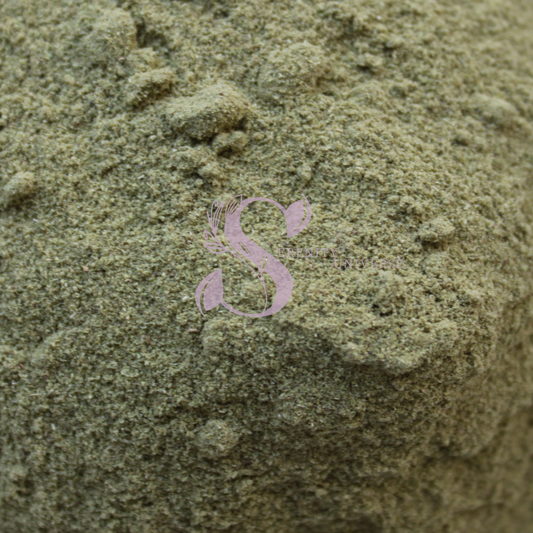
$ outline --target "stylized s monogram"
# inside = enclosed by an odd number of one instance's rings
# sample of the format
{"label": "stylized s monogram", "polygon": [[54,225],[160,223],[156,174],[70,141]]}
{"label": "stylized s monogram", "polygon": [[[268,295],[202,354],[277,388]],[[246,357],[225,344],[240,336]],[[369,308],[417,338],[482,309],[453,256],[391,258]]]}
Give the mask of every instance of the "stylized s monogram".
{"label": "stylized s monogram", "polygon": [[[212,232],[204,231],[204,236],[208,241],[203,243],[210,252],[218,254],[228,252],[248,266],[263,285],[265,296],[265,306],[261,313],[246,313],[236,310],[224,301],[223,292],[222,269],[217,270],[206,276],[198,286],[196,292],[196,302],[201,314],[205,316],[200,303],[202,291],[205,287],[204,298],[204,306],[206,311],[214,308],[220,304],[230,311],[236,314],[249,317],[263,317],[271,315],[282,309],[288,302],[292,293],[293,281],[289,271],[281,262],[247,237],[240,226],[240,216],[246,206],[257,201],[265,201],[273,204],[279,208],[285,216],[287,228],[287,237],[291,237],[302,231],[309,223],[311,216],[311,207],[304,194],[307,212],[304,219],[304,204],[302,200],[295,201],[286,209],[276,202],[267,198],[255,197],[242,201],[242,194],[230,199],[226,205],[224,233],[229,244],[229,248],[222,244],[217,237],[218,225],[220,221],[223,205],[216,201],[212,204],[211,213],[207,213],[209,224]],[[272,305],[267,310],[268,297],[264,278],[264,274],[270,275],[276,286],[276,294]],[[258,273],[244,260],[242,255],[258,268]]]}

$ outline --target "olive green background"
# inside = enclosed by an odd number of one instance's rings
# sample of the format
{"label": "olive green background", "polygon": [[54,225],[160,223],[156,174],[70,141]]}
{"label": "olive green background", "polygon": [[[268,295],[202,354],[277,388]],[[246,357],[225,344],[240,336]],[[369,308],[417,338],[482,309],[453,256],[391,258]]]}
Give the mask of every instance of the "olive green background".
{"label": "olive green background", "polygon": [[[0,10],[0,533],[132,532],[397,533],[533,533],[532,291],[533,91],[533,3],[524,0],[270,1],[4,1]],[[213,255],[201,244],[211,203],[237,195],[269,197],[287,207],[304,193],[314,212],[307,230],[287,241],[283,216],[274,206],[256,204],[243,214],[243,230],[271,253],[279,247],[338,246],[333,236],[340,230],[357,229],[346,241],[345,258],[402,257],[403,270],[334,269],[331,259],[285,260],[295,282],[291,301],[282,311],[264,319],[246,319],[216,307],[203,318],[193,301],[197,284],[214,269],[222,267],[228,303],[247,312],[257,311],[263,288],[229,254]]]}

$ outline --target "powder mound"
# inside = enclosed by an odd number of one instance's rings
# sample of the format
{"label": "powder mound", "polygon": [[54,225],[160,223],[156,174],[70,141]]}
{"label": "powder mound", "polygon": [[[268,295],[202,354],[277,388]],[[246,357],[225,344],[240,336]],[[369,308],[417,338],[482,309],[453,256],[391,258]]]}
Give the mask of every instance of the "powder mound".
{"label": "powder mound", "polygon": [[177,160],[177,166],[181,171],[190,176],[195,174],[206,180],[210,180],[223,181],[223,175],[222,170],[217,161],[214,153],[204,145],[194,148],[189,148],[179,152]]}
{"label": "powder mound", "polygon": [[226,455],[238,444],[239,436],[226,421],[220,420],[209,420],[196,436],[196,444],[199,451],[202,455],[208,458],[215,459]]}
{"label": "powder mound", "polygon": [[379,287],[373,299],[373,304],[378,308],[381,313],[389,313],[396,309],[399,304],[405,297],[405,285],[401,276],[396,275],[391,272],[379,272]]}
{"label": "powder mound", "polygon": [[379,72],[383,67],[383,59],[375,54],[365,53],[358,58],[356,62],[357,66],[363,69],[367,69],[373,72]]}
{"label": "powder mound", "polygon": [[485,122],[491,123],[502,129],[510,129],[518,125],[520,117],[516,108],[511,104],[502,99],[485,95],[479,94],[474,97],[474,106]]}
{"label": "powder mound", "polygon": [[308,91],[316,86],[320,78],[324,76],[328,70],[326,56],[321,48],[306,42],[294,44],[284,49],[272,52],[268,57],[266,62],[261,69],[258,80],[259,91],[263,96],[275,99],[280,96],[287,96]]}
{"label": "powder mound", "polygon": [[127,65],[136,73],[146,72],[161,68],[163,64],[160,58],[152,48],[148,47],[134,50],[127,56]]}
{"label": "powder mound", "polygon": [[58,363],[59,354],[72,353],[71,351],[77,349],[72,346],[78,336],[78,338],[84,331],[80,328],[70,328],[58,331],[48,336],[32,353],[29,359],[29,363],[32,367],[43,368],[48,368]]}
{"label": "powder mound", "polygon": [[169,68],[161,68],[150,71],[138,73],[133,76],[128,80],[127,99],[128,103],[134,105],[142,103],[152,97],[157,96],[170,89],[175,81],[174,72]]}
{"label": "powder mound", "polygon": [[230,132],[224,132],[218,135],[214,140],[212,146],[215,152],[218,154],[225,152],[234,152],[236,153],[242,151],[248,142],[248,139],[245,133],[240,131]]}
{"label": "powder mound", "polygon": [[7,206],[18,202],[34,193],[36,186],[36,182],[34,174],[30,172],[19,172],[10,179],[3,188],[0,197],[0,204]]}
{"label": "powder mound", "polygon": [[190,97],[177,98],[168,105],[167,112],[167,119],[173,128],[183,132],[196,139],[201,140],[207,139],[223,131],[235,127],[247,115],[249,108],[249,103],[245,96],[227,83],[218,83],[205,89]]}
{"label": "powder mound", "polygon": [[344,362],[348,365],[359,366],[363,365],[373,367],[379,371],[385,372],[388,376],[398,376],[412,371],[420,366],[430,355],[432,351],[439,348],[433,336],[423,332],[416,328],[412,328],[405,332],[405,338],[409,344],[409,349],[393,354],[376,353],[368,342],[364,342],[360,344],[349,342],[339,347]]}
{"label": "powder mound", "polygon": [[125,11],[121,9],[105,10],[103,15],[94,28],[91,38],[90,48],[95,58],[100,62],[106,62],[112,60],[117,60],[128,55],[130,51],[137,47],[136,38],[136,30],[134,22],[131,16]]}
{"label": "powder mound", "polygon": [[443,217],[437,217],[421,225],[418,233],[422,242],[427,243],[433,243],[433,244],[447,241],[454,234],[455,230],[453,224]]}
{"label": "powder mound", "polygon": [[[89,2],[20,0],[0,3],[2,90],[0,96],[0,191],[18,171],[33,171],[38,182],[35,197],[0,213],[0,533],[82,532],[309,533],[533,533],[533,263],[533,189],[530,185],[533,66],[533,3],[516,0],[473,2],[318,0],[314,2]],[[285,266],[293,282],[290,300],[282,310],[262,319],[239,315],[220,305],[202,315],[194,299],[198,285],[212,272],[222,268],[225,301],[248,315],[272,304],[282,289],[266,271],[262,284],[254,265],[228,254],[213,254],[203,245],[215,200],[221,208],[217,237],[225,244],[226,203],[236,194],[278,202],[252,202],[243,213],[240,226],[246,236]],[[167,67],[177,76],[171,94],[142,110],[125,102],[132,79]],[[502,129],[494,105],[473,107],[476,92],[507,99],[521,113],[516,129]],[[305,196],[313,211],[306,229],[289,238],[283,211]],[[103,7],[120,6],[127,34],[116,35]],[[219,83],[231,88],[221,96],[211,86]]]}

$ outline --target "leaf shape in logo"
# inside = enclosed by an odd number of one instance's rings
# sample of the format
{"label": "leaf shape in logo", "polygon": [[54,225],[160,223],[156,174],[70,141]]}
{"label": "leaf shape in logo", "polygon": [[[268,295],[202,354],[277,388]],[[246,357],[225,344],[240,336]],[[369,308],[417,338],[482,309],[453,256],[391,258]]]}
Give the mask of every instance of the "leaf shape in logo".
{"label": "leaf shape in logo", "polygon": [[230,199],[226,206],[226,212],[225,210],[226,217],[227,217],[232,214],[237,210],[240,205],[242,201],[242,194],[241,194]]}
{"label": "leaf shape in logo", "polygon": [[218,269],[220,270],[215,271],[213,277],[209,281],[205,289],[204,296],[204,307],[206,310],[210,310],[220,304],[223,300],[223,290],[222,273],[222,269]]}
{"label": "leaf shape in logo", "polygon": [[[219,200],[215,200],[211,207],[211,215],[207,214],[208,218],[209,224],[215,236],[216,236],[221,216],[222,209],[224,205],[223,201],[219,206]],[[213,213],[213,208],[216,208],[215,212]]]}
{"label": "leaf shape in logo", "polygon": [[287,237],[291,237],[300,232],[298,228],[301,224],[304,218],[304,206],[302,200],[298,200],[290,205],[284,212],[286,220],[287,228]]}
{"label": "leaf shape in logo", "polygon": [[223,301],[223,292],[222,269],[219,269],[205,277],[198,286],[196,291],[195,298],[198,307],[203,316],[205,316],[200,305],[200,300],[202,291],[205,286],[204,299],[204,307],[206,311],[213,309]]}
{"label": "leaf shape in logo", "polygon": [[204,246],[212,253],[217,254],[223,253],[227,251],[226,247],[221,244],[218,242],[203,242]]}

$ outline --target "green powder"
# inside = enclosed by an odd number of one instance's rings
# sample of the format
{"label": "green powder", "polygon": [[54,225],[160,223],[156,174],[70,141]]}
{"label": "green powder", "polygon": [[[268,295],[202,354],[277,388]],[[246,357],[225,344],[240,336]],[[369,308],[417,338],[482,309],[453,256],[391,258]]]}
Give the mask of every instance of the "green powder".
{"label": "green powder", "polygon": [[[0,533],[162,533],[227,531],[233,533],[480,533],[533,532],[533,350],[533,60],[533,5],[527,0],[491,0],[203,1],[5,0],[0,8]],[[202,245],[211,204],[238,195],[273,199],[286,208],[305,195],[313,207],[308,228],[288,240],[283,214],[271,204],[256,201],[242,216],[244,233],[275,256],[279,247],[337,249],[338,260],[400,259],[403,268],[335,268],[333,256],[281,258],[295,280],[291,300],[279,313],[257,320],[239,316],[220,306],[201,315],[195,303],[196,286],[210,273],[222,267],[226,302],[248,314],[262,310],[262,287],[246,267],[227,254],[213,255]]]}

